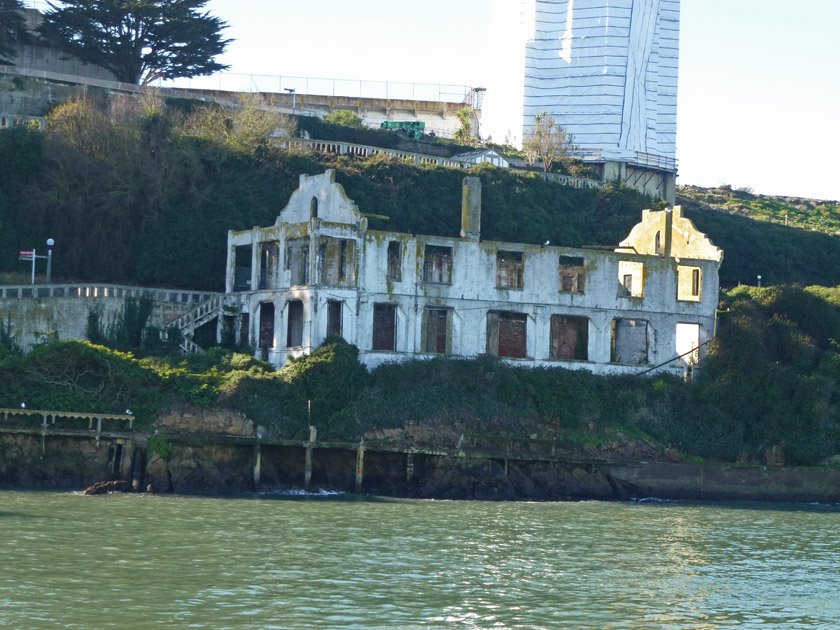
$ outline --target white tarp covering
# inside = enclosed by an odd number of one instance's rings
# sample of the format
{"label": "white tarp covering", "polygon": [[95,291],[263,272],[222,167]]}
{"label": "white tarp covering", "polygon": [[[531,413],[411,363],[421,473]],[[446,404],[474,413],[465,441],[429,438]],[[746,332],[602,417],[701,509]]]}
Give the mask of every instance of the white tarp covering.
{"label": "white tarp covering", "polygon": [[575,143],[584,149],[600,149],[606,160],[632,161],[638,153],[648,153],[671,159],[675,157],[679,24],[679,0],[529,0],[527,14],[533,17],[533,28],[525,47],[524,71],[523,125],[526,132],[537,114],[546,112],[571,132]]}

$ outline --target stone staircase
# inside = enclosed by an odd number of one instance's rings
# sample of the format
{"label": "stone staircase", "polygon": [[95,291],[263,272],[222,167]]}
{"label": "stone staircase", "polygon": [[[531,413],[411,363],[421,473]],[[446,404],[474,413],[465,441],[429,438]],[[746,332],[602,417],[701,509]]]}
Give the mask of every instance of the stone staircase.
{"label": "stone staircase", "polygon": [[[195,331],[200,327],[216,317],[221,317],[226,308],[232,309],[232,312],[238,309],[238,301],[235,295],[218,294],[211,297],[198,305],[192,310],[173,320],[167,325],[166,329],[177,328],[181,333],[181,339],[180,348],[185,354],[204,353],[204,349],[193,341]],[[163,330],[161,334],[165,336],[167,331]]]}

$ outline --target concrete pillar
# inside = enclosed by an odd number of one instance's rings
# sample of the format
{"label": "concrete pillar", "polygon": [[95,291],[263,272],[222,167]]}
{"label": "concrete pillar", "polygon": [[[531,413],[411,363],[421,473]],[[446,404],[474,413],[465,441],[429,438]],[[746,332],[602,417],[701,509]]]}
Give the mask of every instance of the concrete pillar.
{"label": "concrete pillar", "polygon": [[617,181],[623,183],[626,179],[626,162],[606,161],[603,166],[603,175],[602,180],[605,182]]}
{"label": "concrete pillar", "polygon": [[476,241],[480,240],[481,208],[481,182],[479,178],[474,176],[468,176],[463,178],[462,187],[462,206],[461,227],[460,236],[466,240]]}
{"label": "concrete pillar", "polygon": [[231,243],[232,239],[232,231],[228,231],[227,252],[226,272],[225,281],[225,292],[230,293],[234,291],[235,277],[236,247]]}
{"label": "concrete pillar", "polygon": [[260,277],[261,273],[260,269],[261,255],[261,243],[256,239],[258,236],[258,228],[256,225],[252,234],[252,249],[251,272],[251,286],[250,288],[253,292],[259,288]]}
{"label": "concrete pillar", "polygon": [[673,206],[676,201],[676,172],[666,172],[662,174],[663,179],[662,192],[663,199],[670,205]]}

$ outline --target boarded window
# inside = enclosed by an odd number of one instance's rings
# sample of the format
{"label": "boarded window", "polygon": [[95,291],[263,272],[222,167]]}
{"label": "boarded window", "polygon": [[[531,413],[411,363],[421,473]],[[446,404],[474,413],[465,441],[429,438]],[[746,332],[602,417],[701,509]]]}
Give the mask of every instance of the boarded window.
{"label": "boarded window", "polygon": [[446,247],[427,245],[424,252],[424,282],[442,284],[451,284],[452,259],[452,247]]}
{"label": "boarded window", "polygon": [[290,282],[292,286],[303,285],[308,284],[309,278],[309,239],[305,238],[299,239],[291,239],[287,241],[284,268],[291,271]]}
{"label": "boarded window", "polygon": [[649,339],[648,322],[643,320],[623,319],[616,319],[612,321],[611,362],[622,364],[639,365],[648,363],[648,349]]}
{"label": "boarded window", "polygon": [[698,267],[679,265],[677,268],[677,299],[681,301],[700,301],[702,290],[702,276],[701,269]]}
{"label": "boarded window", "polygon": [[288,309],[287,342],[287,347],[299,347],[303,345],[303,302],[298,300],[288,302]]}
{"label": "boarded window", "polygon": [[341,239],[326,237],[322,237],[319,249],[319,259],[318,263],[320,283],[331,286],[355,286],[355,241],[348,239]]}
{"label": "boarded window", "polygon": [[618,295],[626,297],[643,297],[644,293],[644,266],[642,262],[630,261],[619,261],[618,266],[618,282],[619,286]]}
{"label": "boarded window", "polygon": [[549,357],[553,359],[574,360],[588,360],[588,317],[552,315],[550,321],[550,340]]}
{"label": "boarded window", "polygon": [[523,260],[521,252],[498,251],[497,256],[497,287],[519,289],[523,287]]}
{"label": "boarded window", "polygon": [[449,350],[449,335],[448,331],[449,321],[449,309],[426,309],[425,314],[425,330],[424,351],[429,353],[446,354]]}
{"label": "boarded window", "polygon": [[583,257],[559,256],[559,290],[562,292],[583,293],[585,281]]}
{"label": "boarded window", "polygon": [[400,243],[397,241],[390,241],[388,245],[387,256],[387,280],[400,281],[401,277],[401,260]]}
{"label": "boarded window", "polygon": [[275,307],[272,302],[260,303],[259,342],[259,348],[266,349],[274,347],[274,329]]}
{"label": "boarded window", "polygon": [[489,311],[487,317],[487,354],[503,357],[520,358],[526,357],[527,347],[526,333],[527,329],[527,316],[521,313],[502,311]]}
{"label": "boarded window", "polygon": [[327,303],[328,307],[327,318],[327,328],[326,332],[327,336],[334,335],[342,336],[342,302],[337,300],[329,300]]}
{"label": "boarded window", "polygon": [[373,319],[373,350],[382,350],[391,351],[395,350],[396,332],[396,306],[391,304],[374,304]]}

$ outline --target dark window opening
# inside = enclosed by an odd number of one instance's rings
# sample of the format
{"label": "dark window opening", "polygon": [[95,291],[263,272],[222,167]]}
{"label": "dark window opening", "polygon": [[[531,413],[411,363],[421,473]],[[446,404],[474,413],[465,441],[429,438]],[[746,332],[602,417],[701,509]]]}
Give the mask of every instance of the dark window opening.
{"label": "dark window opening", "polygon": [[451,284],[452,258],[452,248],[439,246],[427,245],[424,251],[424,273],[423,278],[424,282],[439,284]]}
{"label": "dark window opening", "polygon": [[398,241],[392,241],[388,243],[387,258],[387,273],[386,278],[389,280],[400,281],[401,277],[401,267],[400,244]]}
{"label": "dark window opening", "polygon": [[396,338],[396,306],[391,304],[374,304],[373,319],[373,350],[379,350],[394,351]]}
{"label": "dark window opening", "polygon": [[527,316],[521,313],[501,311],[489,311],[487,317],[487,354],[503,357],[522,358],[527,357]]}
{"label": "dark window opening", "polygon": [[342,336],[342,302],[337,300],[329,300],[327,303],[328,307],[327,320],[327,336],[334,335]]}
{"label": "dark window opening", "polygon": [[658,255],[664,255],[664,250],[661,243],[661,232],[657,231],[655,235],[655,253]]}
{"label": "dark window opening", "polygon": [[275,307],[272,302],[265,302],[260,304],[260,309],[259,313],[260,317],[259,326],[259,348],[267,350],[268,349],[274,347],[274,331]]}
{"label": "dark window opening", "polygon": [[582,257],[559,256],[559,289],[561,292],[584,293],[584,262]]}
{"label": "dark window opening", "polygon": [[523,287],[523,257],[521,252],[513,252],[501,251],[497,253],[497,287],[519,289]]}
{"label": "dark window opening", "polygon": [[286,347],[299,347],[303,345],[303,303],[299,300],[294,300],[287,303],[288,313],[287,340]]}
{"label": "dark window opening", "polygon": [[309,239],[305,238],[299,239],[291,239],[287,242],[285,260],[285,269],[290,270],[291,272],[290,282],[292,286],[303,285],[307,284],[309,279]]}
{"label": "dark window opening", "polygon": [[316,197],[312,197],[310,204],[310,218],[318,218],[318,201]]}
{"label": "dark window opening", "polygon": [[691,294],[696,297],[700,295],[700,269],[692,269],[692,285]]}
{"label": "dark window opening", "polygon": [[429,353],[445,354],[449,350],[448,345],[449,337],[448,330],[449,314],[449,309],[427,309],[425,313],[426,317],[425,345],[424,350]]}
{"label": "dark window opening", "polygon": [[234,256],[234,286],[233,288],[234,292],[251,290],[252,260],[252,246],[239,246],[235,247]]}
{"label": "dark window opening", "polygon": [[249,338],[250,317],[250,313],[242,313],[240,320],[239,345],[244,348],[252,345]]}
{"label": "dark window opening", "polygon": [[549,355],[550,359],[577,360],[588,360],[588,317],[552,315],[550,322],[550,342]]}

